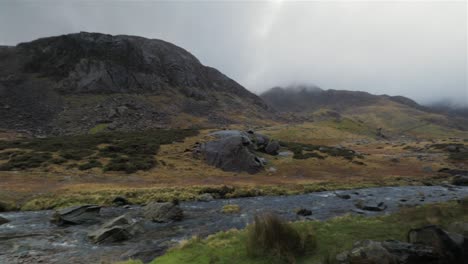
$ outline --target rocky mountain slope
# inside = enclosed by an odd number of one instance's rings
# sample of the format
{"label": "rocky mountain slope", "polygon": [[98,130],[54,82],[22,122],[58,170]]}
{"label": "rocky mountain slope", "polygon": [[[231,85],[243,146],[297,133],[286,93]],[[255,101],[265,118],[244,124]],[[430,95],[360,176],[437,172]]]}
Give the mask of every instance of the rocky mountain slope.
{"label": "rocky mountain slope", "polygon": [[434,134],[443,134],[447,129],[468,130],[468,119],[449,115],[431,108],[423,106],[408,98],[401,96],[375,95],[366,92],[337,90],[324,90],[315,86],[294,86],[292,87],[276,87],[269,90],[260,95],[262,99],[288,119],[300,121],[319,121],[328,119],[341,120],[345,119],[349,121],[348,125],[355,128],[362,127],[358,130],[368,129],[375,130],[381,128],[399,134],[409,131],[418,130]]}
{"label": "rocky mountain slope", "polygon": [[185,50],[165,41],[132,36],[120,35],[115,36],[96,33],[80,33],[44,38],[10,47],[0,46],[0,128],[31,131],[36,134],[73,134],[111,130],[135,130],[159,127],[182,127],[202,125],[235,123],[247,116],[252,120],[265,118],[268,114],[267,106],[262,100],[216,69],[202,65],[198,59]]}

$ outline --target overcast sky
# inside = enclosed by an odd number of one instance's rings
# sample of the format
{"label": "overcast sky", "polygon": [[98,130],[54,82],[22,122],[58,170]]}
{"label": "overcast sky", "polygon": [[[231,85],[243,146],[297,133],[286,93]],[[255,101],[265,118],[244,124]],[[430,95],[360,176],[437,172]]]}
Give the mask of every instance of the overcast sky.
{"label": "overcast sky", "polygon": [[325,89],[360,90],[378,94],[405,95],[423,103],[443,99],[447,99],[468,105],[467,66],[467,1],[315,1],[301,2],[279,1],[264,2],[242,1],[175,1],[167,2],[145,1],[82,1],[0,0],[0,44],[11,45],[41,37],[83,31],[135,35],[166,40],[187,49],[205,64],[216,68],[254,92],[258,93],[274,86],[298,83],[313,83]]}

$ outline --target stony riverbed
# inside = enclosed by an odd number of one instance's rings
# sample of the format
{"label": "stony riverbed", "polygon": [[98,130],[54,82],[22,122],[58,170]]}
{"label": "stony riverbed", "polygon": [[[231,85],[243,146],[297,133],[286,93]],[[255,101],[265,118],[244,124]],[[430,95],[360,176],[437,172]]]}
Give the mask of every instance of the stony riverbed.
{"label": "stony riverbed", "polygon": [[[102,245],[92,244],[87,237],[88,232],[96,230],[100,224],[59,227],[49,222],[54,211],[9,212],[0,214],[11,222],[0,225],[0,263],[103,263],[132,258],[148,261],[162,254],[168,247],[181,240],[197,235],[203,236],[232,228],[243,228],[250,222],[255,214],[264,211],[273,211],[289,220],[312,219],[323,220],[348,213],[370,216],[394,212],[402,206],[410,206],[458,199],[468,196],[468,187],[452,186],[412,186],[408,187],[388,187],[322,192],[290,196],[273,196],[217,200],[206,202],[183,202],[179,205],[184,211],[185,219],[179,222],[161,224],[142,220],[141,206],[101,208],[102,222],[127,213],[141,225],[144,232],[125,242]],[[223,214],[220,209],[227,204],[238,204],[241,209],[239,213]],[[306,217],[297,215],[296,210],[300,208],[311,210],[312,214]]]}

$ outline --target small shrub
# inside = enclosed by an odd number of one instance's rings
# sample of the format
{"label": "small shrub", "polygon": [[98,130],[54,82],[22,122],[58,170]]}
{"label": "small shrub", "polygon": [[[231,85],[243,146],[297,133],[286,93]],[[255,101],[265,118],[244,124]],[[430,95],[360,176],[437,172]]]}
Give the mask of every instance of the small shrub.
{"label": "small shrub", "polygon": [[102,165],[99,161],[95,160],[91,160],[86,163],[79,165],[78,168],[80,170],[87,170],[92,168],[101,167],[102,167]]}
{"label": "small shrub", "polygon": [[64,158],[70,160],[82,160],[82,159],[91,155],[95,152],[94,151],[87,149],[75,149],[71,150],[65,150],[60,152],[60,155]]}
{"label": "small shrub", "polygon": [[222,209],[222,213],[239,213],[240,211],[240,206],[235,204],[227,204],[229,205],[224,205]]}
{"label": "small shrub", "polygon": [[309,247],[315,247],[315,242],[311,230],[303,230],[299,232],[290,224],[284,221],[274,214],[270,213],[255,216],[254,223],[247,227],[247,240],[246,244],[247,250],[247,254],[252,257],[272,257],[283,262],[295,263],[297,257],[303,255]]}
{"label": "small shrub", "polygon": [[8,170],[19,169],[21,170],[31,168],[35,168],[40,167],[43,163],[47,161],[51,158],[51,154],[47,152],[27,152],[19,154],[18,154],[11,157],[8,162],[7,162],[0,166],[0,170]]}

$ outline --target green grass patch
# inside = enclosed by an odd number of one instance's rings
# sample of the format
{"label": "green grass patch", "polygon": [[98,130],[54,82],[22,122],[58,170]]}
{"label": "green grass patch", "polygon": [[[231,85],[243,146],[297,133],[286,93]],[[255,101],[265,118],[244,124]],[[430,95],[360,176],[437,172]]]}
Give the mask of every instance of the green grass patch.
{"label": "green grass patch", "polygon": [[[282,263],[323,263],[337,254],[352,247],[353,243],[360,240],[370,239],[379,241],[393,239],[405,241],[409,229],[423,226],[429,224],[438,224],[447,229],[453,222],[468,222],[468,216],[465,212],[468,208],[464,205],[453,202],[439,204],[429,205],[412,208],[404,208],[400,211],[390,215],[374,217],[346,216],[335,218],[324,222],[314,221],[295,222],[290,225],[300,234],[312,234],[315,238],[312,246],[313,250],[306,251],[304,255],[296,257],[293,262],[287,259],[280,262]],[[225,232],[221,232],[204,239],[196,238],[181,244],[181,245],[168,251],[165,255],[155,259],[151,264],[167,264],[190,263],[198,264],[219,263],[242,263],[262,264],[278,262],[278,258],[262,257],[253,257],[249,255],[246,247],[249,239],[249,233],[245,230],[232,230]]]}

